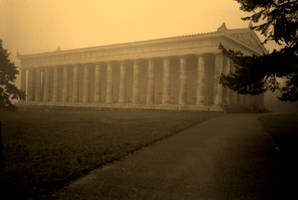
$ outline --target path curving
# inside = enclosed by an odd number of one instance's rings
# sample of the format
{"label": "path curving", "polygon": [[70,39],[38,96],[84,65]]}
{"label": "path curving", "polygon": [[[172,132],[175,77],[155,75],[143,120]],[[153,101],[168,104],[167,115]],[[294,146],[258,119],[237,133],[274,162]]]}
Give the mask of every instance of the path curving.
{"label": "path curving", "polygon": [[274,147],[270,136],[266,133],[257,119],[258,115],[252,114],[230,114],[207,121],[190,128],[180,133],[141,150],[121,160],[107,165],[90,173],[51,195],[44,196],[40,199],[74,199],[127,200],[180,200],[184,199],[195,200],[220,200],[229,199],[233,200],[250,199],[279,199],[277,191],[280,186],[278,181]]}

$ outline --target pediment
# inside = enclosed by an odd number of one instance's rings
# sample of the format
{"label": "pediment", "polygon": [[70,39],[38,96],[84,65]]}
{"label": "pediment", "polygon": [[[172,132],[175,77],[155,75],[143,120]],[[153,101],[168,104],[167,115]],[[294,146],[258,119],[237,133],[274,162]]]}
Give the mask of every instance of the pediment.
{"label": "pediment", "polygon": [[262,54],[265,53],[266,53],[266,49],[263,46],[258,38],[255,33],[251,31],[246,31],[248,32],[243,32],[229,33],[228,35],[234,40],[244,44],[249,47]]}

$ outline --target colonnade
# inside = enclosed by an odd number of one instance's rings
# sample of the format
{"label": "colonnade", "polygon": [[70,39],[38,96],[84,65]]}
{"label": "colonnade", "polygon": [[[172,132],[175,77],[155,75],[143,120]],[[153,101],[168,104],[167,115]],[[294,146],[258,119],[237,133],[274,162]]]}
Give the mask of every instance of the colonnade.
{"label": "colonnade", "polygon": [[[221,54],[212,54],[211,61],[207,59],[207,55],[174,56],[178,64],[177,80],[169,79],[172,75],[171,68],[171,61],[174,57],[168,57],[158,58],[160,64],[157,67],[156,58],[142,59],[126,61],[89,63],[83,64],[67,65],[44,67],[23,67],[21,70],[21,87],[26,93],[26,102],[59,103],[76,103],[87,104],[92,103],[115,104],[130,104],[134,105],[138,104],[153,105],[157,104],[166,105],[172,104],[181,105],[186,105],[190,104],[197,105],[218,105],[243,104],[252,102],[251,98],[237,94],[229,89],[223,88],[219,81],[219,77],[221,73],[229,73],[233,68],[232,62]],[[191,103],[187,99],[189,73],[195,73],[194,78],[194,96],[195,100]],[[174,102],[171,98],[173,94],[169,95],[172,82],[176,82],[177,87],[173,90],[178,90]],[[195,59],[194,71],[189,72],[188,57],[191,56]],[[159,102],[155,97],[155,92],[160,88],[161,98]],[[117,66],[117,82],[114,77],[115,71],[115,62]],[[140,82],[144,83],[145,87],[140,88]],[[141,62],[145,67],[145,71],[141,69]],[[129,66],[132,66],[132,72],[128,71]],[[143,101],[139,100],[142,93]],[[117,84],[117,91],[114,89]],[[157,82],[161,82],[157,87]],[[126,80],[130,79],[131,83]],[[157,80],[157,76],[161,78]]]}

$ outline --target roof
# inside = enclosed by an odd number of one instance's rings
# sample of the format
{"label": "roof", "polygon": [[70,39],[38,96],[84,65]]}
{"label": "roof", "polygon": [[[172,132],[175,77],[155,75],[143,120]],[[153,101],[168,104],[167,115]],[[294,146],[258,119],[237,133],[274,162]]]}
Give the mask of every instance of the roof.
{"label": "roof", "polygon": [[[267,51],[262,44],[255,32],[248,28],[231,29],[227,29],[227,28],[224,22],[215,32],[199,33],[198,34],[186,35],[163,38],[148,40],[132,42],[106,45],[90,47],[73,49],[66,50],[62,50],[61,51],[59,47],[56,51],[39,53],[35,54],[18,54],[18,58],[22,59],[23,58],[34,57],[54,55],[57,55],[73,53],[77,53],[89,51],[96,51],[112,49],[131,47],[134,47],[152,44],[159,44],[177,41],[179,40],[200,39],[213,37],[224,36],[254,51],[258,51],[260,53],[267,53]],[[247,38],[242,38],[243,34],[249,35],[249,39]],[[252,46],[252,42],[256,43]]]}

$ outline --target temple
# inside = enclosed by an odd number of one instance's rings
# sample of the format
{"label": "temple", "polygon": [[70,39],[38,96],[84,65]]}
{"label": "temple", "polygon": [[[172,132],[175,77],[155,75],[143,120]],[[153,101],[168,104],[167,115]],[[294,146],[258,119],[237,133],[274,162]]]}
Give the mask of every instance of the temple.
{"label": "temple", "polygon": [[263,107],[264,102],[263,95],[252,96],[248,95],[241,95],[223,87],[219,82],[219,77],[221,73],[227,74],[234,69],[231,60],[223,56],[218,47],[221,42],[228,49],[238,50],[247,55],[259,55],[267,53],[256,34],[248,28],[236,29],[227,29],[224,24],[214,32],[182,36],[127,43],[67,50],[26,55],[19,55],[20,64],[21,89],[25,91],[27,97],[23,104],[50,106],[71,106],[103,108],[129,108],[183,110],[210,110],[221,111],[224,106],[241,105]]}

